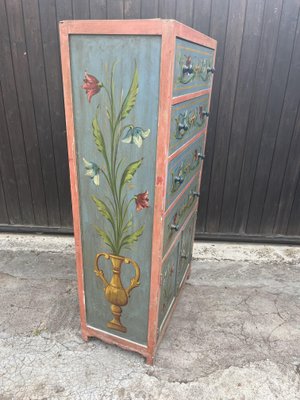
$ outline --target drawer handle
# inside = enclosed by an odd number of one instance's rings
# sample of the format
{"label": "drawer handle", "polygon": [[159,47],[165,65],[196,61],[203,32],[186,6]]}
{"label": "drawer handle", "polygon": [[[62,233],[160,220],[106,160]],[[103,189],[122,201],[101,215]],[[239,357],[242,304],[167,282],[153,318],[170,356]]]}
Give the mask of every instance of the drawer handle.
{"label": "drawer handle", "polygon": [[180,230],[179,229],[179,225],[177,224],[171,224],[170,228],[171,226],[171,230],[172,229],[176,231]]}
{"label": "drawer handle", "polygon": [[200,195],[200,192],[195,192],[194,190],[193,195],[194,197],[198,197],[199,199]]}
{"label": "drawer handle", "polygon": [[210,115],[211,114],[207,111],[203,111],[202,114],[204,116],[209,117]]}
{"label": "drawer handle", "polygon": [[177,183],[181,183],[179,184],[183,183],[184,179],[182,176],[175,176],[174,181]]}
{"label": "drawer handle", "polygon": [[205,155],[200,153],[198,153],[198,159],[204,160],[205,159]]}
{"label": "drawer handle", "polygon": [[214,67],[211,67],[207,68],[207,70],[208,74],[209,72],[213,74],[214,74],[216,70]]}

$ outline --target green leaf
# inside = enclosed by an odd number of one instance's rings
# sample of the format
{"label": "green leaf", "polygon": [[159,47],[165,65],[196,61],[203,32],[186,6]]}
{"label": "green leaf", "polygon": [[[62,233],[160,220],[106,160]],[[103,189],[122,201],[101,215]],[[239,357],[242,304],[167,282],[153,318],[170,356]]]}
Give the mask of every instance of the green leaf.
{"label": "green leaf", "polygon": [[138,74],[137,67],[135,64],[135,68],[133,77],[130,88],[125,98],[121,107],[120,113],[119,115],[120,121],[126,118],[134,106],[136,101],[136,99],[138,92]]}
{"label": "green leaf", "polygon": [[112,214],[108,207],[103,201],[99,199],[95,196],[91,196],[92,200],[94,201],[99,212],[109,221],[113,224],[114,221],[113,220]]}
{"label": "green leaf", "polygon": [[124,228],[123,227],[123,232],[129,231],[128,230],[132,225],[133,223],[131,218],[126,224]]}
{"label": "green leaf", "polygon": [[142,234],[144,230],[144,226],[141,226],[138,230],[130,235],[125,236],[123,240],[122,241],[122,246],[126,245],[130,244],[129,245],[138,240],[138,239]]}
{"label": "green leaf", "polygon": [[96,115],[92,122],[92,126],[94,139],[97,147],[98,151],[102,153],[105,151],[105,144],[103,136],[98,122],[97,116]]}
{"label": "green leaf", "polygon": [[141,165],[143,160],[143,157],[142,159],[135,161],[129,164],[124,171],[121,180],[121,187],[125,185],[127,183],[131,182],[132,178],[133,180],[134,175],[138,169]]}
{"label": "green leaf", "polygon": [[96,226],[94,226],[96,231],[97,231],[98,234],[109,247],[113,250],[114,250],[114,247],[112,241],[107,233],[98,227]]}

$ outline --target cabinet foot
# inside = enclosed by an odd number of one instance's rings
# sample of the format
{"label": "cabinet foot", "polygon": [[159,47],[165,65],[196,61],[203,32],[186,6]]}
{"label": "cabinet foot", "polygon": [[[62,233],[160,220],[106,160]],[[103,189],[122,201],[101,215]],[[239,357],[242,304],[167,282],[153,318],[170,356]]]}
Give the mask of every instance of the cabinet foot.
{"label": "cabinet foot", "polygon": [[88,341],[89,336],[83,331],[82,330],[81,335],[82,339],[86,342]]}
{"label": "cabinet foot", "polygon": [[148,355],[146,358],[146,364],[147,364],[151,366],[152,366],[154,362],[154,356],[152,355]]}

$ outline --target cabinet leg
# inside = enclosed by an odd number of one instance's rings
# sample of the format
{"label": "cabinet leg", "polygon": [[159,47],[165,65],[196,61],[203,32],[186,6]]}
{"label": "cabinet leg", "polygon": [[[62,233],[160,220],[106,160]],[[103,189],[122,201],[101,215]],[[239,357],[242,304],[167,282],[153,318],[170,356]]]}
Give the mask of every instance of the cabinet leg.
{"label": "cabinet leg", "polygon": [[152,355],[148,355],[146,358],[146,363],[151,366],[153,365],[154,361],[154,356]]}
{"label": "cabinet leg", "polygon": [[85,333],[82,329],[81,335],[82,339],[86,342],[87,342],[89,337],[86,333],[86,331]]}

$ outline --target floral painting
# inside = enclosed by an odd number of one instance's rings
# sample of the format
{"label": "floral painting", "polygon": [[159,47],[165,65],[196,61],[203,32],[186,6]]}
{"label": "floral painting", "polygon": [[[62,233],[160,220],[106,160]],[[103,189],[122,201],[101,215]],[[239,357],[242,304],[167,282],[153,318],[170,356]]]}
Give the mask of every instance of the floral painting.
{"label": "floral painting", "polygon": [[[136,104],[139,87],[138,78],[138,71],[136,63],[132,75],[131,84],[123,99],[123,92],[116,93],[114,81],[114,75],[118,64],[116,61],[110,68],[110,78],[108,82],[102,82],[95,76],[85,71],[82,87],[85,92],[88,102],[94,107],[93,99],[100,97],[99,103],[95,105],[94,119],[90,122],[94,143],[98,151],[99,156],[97,160],[90,160],[85,157],[82,161],[86,174],[94,188],[94,193],[91,197],[91,201],[102,216],[108,223],[109,229],[105,229],[96,223],[94,227],[96,232],[109,249],[111,253],[101,252],[95,256],[95,273],[103,282],[106,298],[111,304],[111,309],[114,319],[106,324],[110,328],[125,332],[127,328],[122,325],[120,320],[121,312],[121,307],[126,305],[131,291],[139,285],[140,269],[137,263],[124,255],[124,251],[130,249],[134,242],[138,241],[144,230],[144,225],[140,225],[137,229],[133,229],[133,216],[129,212],[131,204],[134,204],[135,212],[139,213],[150,206],[149,201],[149,193],[146,187],[131,197],[128,197],[128,187],[143,164],[143,157],[128,162],[119,156],[119,146],[136,146],[139,150],[144,144],[151,133],[150,129],[141,125],[137,126],[130,121],[130,115]],[[136,274],[132,279],[128,288],[124,288],[121,277],[121,270],[122,264],[131,264]],[[113,276],[110,283],[106,280],[103,270],[99,268],[100,256],[111,261]],[[106,125],[99,118],[99,110],[103,107],[106,111]],[[102,181],[106,181],[107,190],[103,190]]]}

